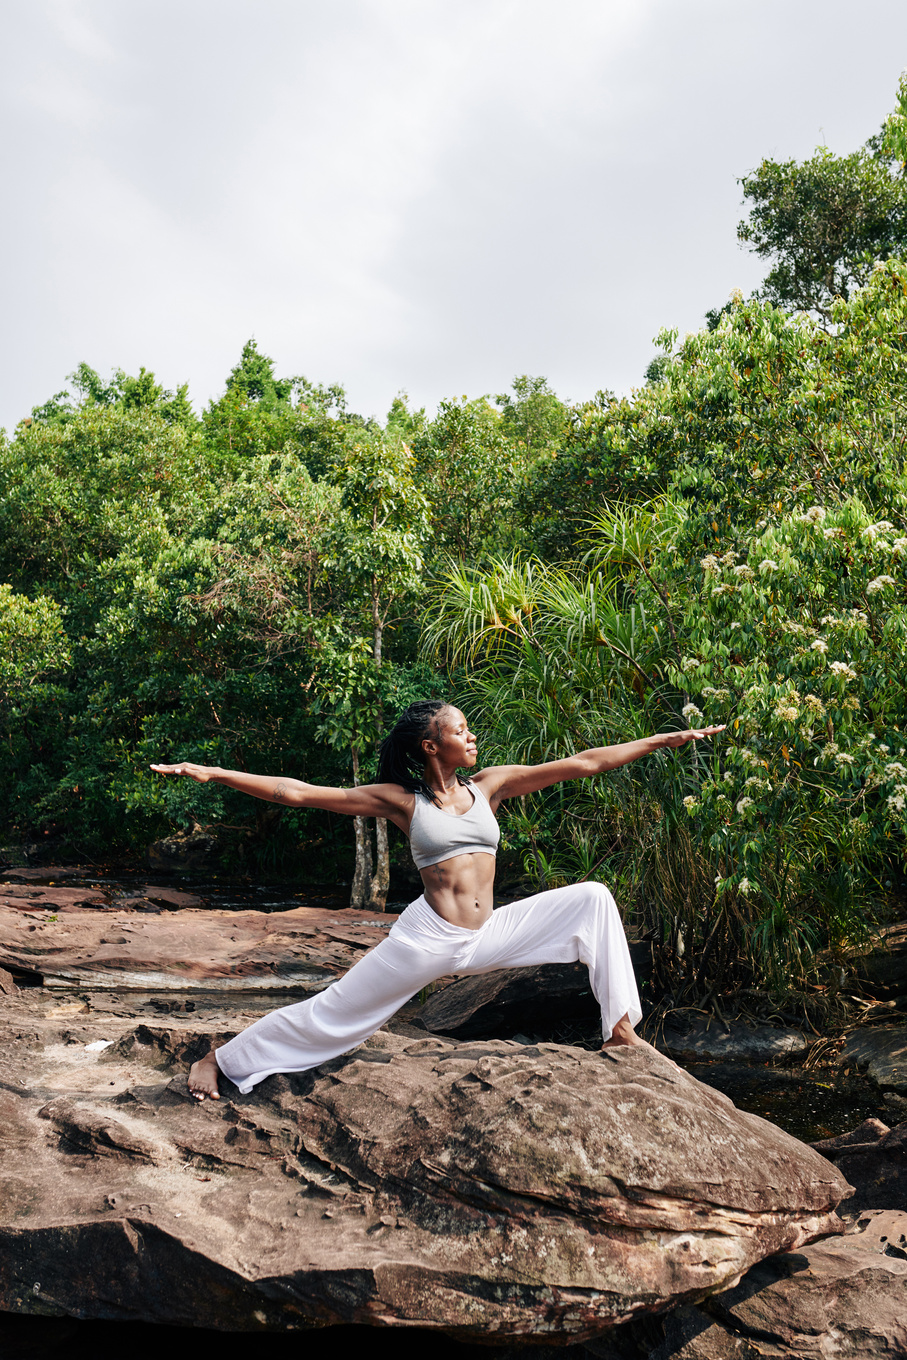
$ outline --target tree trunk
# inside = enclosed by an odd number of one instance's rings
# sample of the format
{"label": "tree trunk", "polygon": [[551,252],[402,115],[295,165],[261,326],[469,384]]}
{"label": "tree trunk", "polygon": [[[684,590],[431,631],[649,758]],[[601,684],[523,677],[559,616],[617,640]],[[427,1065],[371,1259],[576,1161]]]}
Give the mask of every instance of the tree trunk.
{"label": "tree trunk", "polygon": [[[377,862],[375,871],[371,879],[369,898],[369,909],[385,913],[389,884],[389,849],[387,825],[386,819],[378,818],[376,822],[376,840]],[[383,623],[380,613],[377,586],[373,577],[372,601],[373,605],[373,653],[376,669],[382,665],[382,651]],[[382,729],[383,727],[383,714],[379,714]]]}
{"label": "tree trunk", "polygon": [[[357,909],[363,909],[369,904],[373,867],[372,855],[368,824],[365,817],[356,816],[354,819],[356,855],[354,876],[351,891],[350,906]],[[352,760],[355,787],[359,785],[359,754],[355,744],[352,748]]]}
{"label": "tree trunk", "polygon": [[368,906],[370,910],[385,912],[389,885],[389,853],[387,823],[385,818],[376,818],[377,867],[371,878]]}

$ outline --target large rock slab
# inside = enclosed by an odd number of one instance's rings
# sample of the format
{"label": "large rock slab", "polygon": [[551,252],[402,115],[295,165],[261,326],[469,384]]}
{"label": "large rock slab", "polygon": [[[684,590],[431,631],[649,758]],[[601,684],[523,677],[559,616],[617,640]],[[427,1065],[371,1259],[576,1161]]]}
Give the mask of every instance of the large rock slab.
{"label": "large rock slab", "polygon": [[534,1029],[541,1017],[546,1027],[555,1021],[598,1015],[600,1011],[590,987],[588,968],[579,962],[504,969],[485,974],[463,977],[431,995],[418,1013],[418,1020],[429,1032],[465,1038],[510,1036],[520,1029]]}
{"label": "large rock slab", "polygon": [[907,1354],[907,1213],[881,1210],[862,1216],[852,1235],[826,1239],[759,1263],[734,1289],[709,1300],[705,1307],[683,1306],[665,1318],[663,1342],[635,1353],[648,1353],[649,1360],[878,1360],[882,1357],[900,1360]]}
{"label": "large rock slab", "polygon": [[[277,913],[186,909],[149,914],[134,910],[92,910],[82,902],[48,909],[41,900],[9,897],[14,888],[6,887],[6,904],[0,904],[0,966],[21,978],[33,978],[57,989],[170,990],[286,990],[303,995],[325,988],[387,934],[395,918],[377,921],[373,913],[300,907]],[[17,893],[38,892],[37,888],[16,887]]]}
{"label": "large rock slab", "polygon": [[882,1000],[907,999],[907,920],[888,925],[879,931],[871,946],[859,954],[851,957],[850,966],[855,980],[861,989]]}
{"label": "large rock slab", "polygon": [[151,1321],[237,1330],[286,1329],[345,1322],[428,1327],[466,1339],[580,1341],[618,1323],[728,1288],[759,1260],[841,1228],[833,1208],[849,1188],[829,1161],[685,1075],[648,1047],[595,1053],[553,1045],[524,1046],[504,1041],[463,1044],[418,1033],[381,1033],[353,1054],[302,1077],[273,1077],[245,1098],[228,1085],[222,1102],[195,1103],[177,1066],[205,1047],[210,1035],[187,1023],[159,1026],[88,1013],[80,1029],[35,990],[0,999],[0,1114],[5,1132],[0,1167],[0,1309]]}
{"label": "large rock slab", "polygon": [[808,1043],[802,1032],[789,1028],[736,1021],[726,1024],[712,1017],[697,1016],[683,1025],[666,1026],[659,1040],[659,1046],[673,1056],[689,1062],[708,1060],[764,1063],[805,1053]]}
{"label": "large rock slab", "polygon": [[892,1129],[876,1118],[870,1118],[847,1134],[813,1143],[814,1148],[834,1163],[853,1187],[853,1194],[844,1204],[848,1213],[872,1210],[892,1209],[907,1212],[907,1122]]}
{"label": "large rock slab", "polygon": [[907,1025],[860,1028],[849,1035],[840,1057],[841,1064],[853,1064],[866,1071],[867,1076],[881,1089],[907,1093]]}

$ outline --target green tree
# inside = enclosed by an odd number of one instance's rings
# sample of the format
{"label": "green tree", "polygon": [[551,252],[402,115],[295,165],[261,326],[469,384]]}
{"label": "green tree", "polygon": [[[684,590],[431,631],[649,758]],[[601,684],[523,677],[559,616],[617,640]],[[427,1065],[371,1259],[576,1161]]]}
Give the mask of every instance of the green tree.
{"label": "green tree", "polygon": [[413,442],[418,482],[431,502],[434,552],[466,561],[511,548],[519,534],[515,526],[514,503],[519,481],[528,460],[526,444],[508,438],[503,418],[485,398],[471,401],[441,401],[436,417],[422,428]]}
{"label": "green tree", "polygon": [[[362,753],[374,747],[383,730],[380,675],[385,657],[385,633],[405,599],[412,605],[424,589],[424,549],[429,529],[429,503],[415,481],[415,461],[410,447],[400,439],[367,434],[350,445],[334,473],[345,514],[333,525],[324,559],[325,570],[338,588],[338,604],[347,621],[348,635],[343,646],[345,657],[327,656],[328,673],[323,684],[331,719],[322,730],[330,732],[332,744],[347,744],[351,755],[354,784],[362,782]],[[355,818],[356,866],[350,905],[385,910],[390,868],[387,822],[376,818],[376,852],[373,858],[366,818]],[[367,637],[370,656],[366,663],[363,641]]]}
{"label": "green tree", "polygon": [[854,289],[865,285],[875,262],[903,254],[907,243],[907,180],[890,165],[890,152],[899,146],[901,112],[884,129],[886,151],[878,140],[878,154],[864,148],[842,158],[821,147],[805,162],[764,160],[756,170],[740,181],[750,206],[748,218],[737,226],[739,239],[772,265],[757,295],[784,308],[814,312],[828,323],[835,298],[849,299]]}
{"label": "green tree", "polygon": [[587,467],[599,451],[598,485],[622,484],[624,503],[604,507],[587,533],[585,558],[561,569],[529,560],[446,574],[426,639],[469,667],[463,704],[481,714],[492,759],[511,749],[535,760],[593,743],[649,730],[727,721],[728,731],[714,749],[632,766],[593,788],[573,787],[534,800],[560,848],[545,866],[546,879],[603,870],[622,885],[643,926],[662,937],[673,996],[704,996],[732,981],[795,987],[809,975],[815,950],[857,938],[880,907],[880,883],[902,876],[907,844],[907,598],[903,563],[907,552],[906,413],[902,396],[907,369],[907,266],[893,259],[875,268],[866,287],[834,305],[831,330],[762,302],[737,300],[713,331],[661,338],[670,360],[661,379],[624,400],[590,408],[585,436]]}

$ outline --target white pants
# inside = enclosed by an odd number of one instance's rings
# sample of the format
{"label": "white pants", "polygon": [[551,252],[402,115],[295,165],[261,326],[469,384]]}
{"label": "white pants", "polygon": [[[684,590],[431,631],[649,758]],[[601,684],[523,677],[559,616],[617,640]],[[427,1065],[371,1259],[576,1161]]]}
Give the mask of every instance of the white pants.
{"label": "white pants", "polygon": [[387,937],[322,993],[264,1016],[217,1051],[217,1063],[223,1073],[245,1093],[270,1074],[305,1071],[354,1048],[380,1028],[411,997],[430,982],[444,974],[479,974],[503,968],[580,961],[588,965],[592,990],[601,1007],[603,1038],[610,1038],[614,1024],[626,1014],[634,1026],[642,1016],[626,939],[616,906],[609,890],[599,883],[582,883],[544,892],[497,909],[478,930],[453,925],[435,913],[422,896],[403,911]]}

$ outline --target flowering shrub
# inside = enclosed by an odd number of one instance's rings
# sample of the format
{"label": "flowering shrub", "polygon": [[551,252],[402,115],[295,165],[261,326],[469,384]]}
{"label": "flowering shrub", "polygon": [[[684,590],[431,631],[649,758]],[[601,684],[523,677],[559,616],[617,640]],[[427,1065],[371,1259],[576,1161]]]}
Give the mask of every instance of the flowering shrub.
{"label": "flowering shrub", "polygon": [[583,565],[555,573],[534,563],[525,579],[524,606],[510,634],[492,645],[495,570],[475,573],[473,592],[447,593],[437,604],[434,636],[456,637],[474,665],[464,702],[479,705],[501,753],[521,743],[525,759],[537,759],[655,729],[726,722],[727,732],[710,746],[635,764],[597,784],[543,797],[567,839],[605,846],[594,866],[622,882],[644,925],[657,928],[672,953],[675,975],[695,991],[728,979],[743,961],[751,976],[787,983],[804,972],[817,945],[851,938],[865,928],[878,900],[877,885],[902,863],[907,827],[907,600],[902,562],[907,546],[907,485],[902,456],[907,420],[901,396],[907,376],[907,266],[888,260],[864,291],[838,307],[834,332],[756,302],[736,304],[714,332],[690,336],[674,352],[660,382],[587,417],[586,448],[608,468],[604,483],[622,482],[627,500],[601,512]]}

